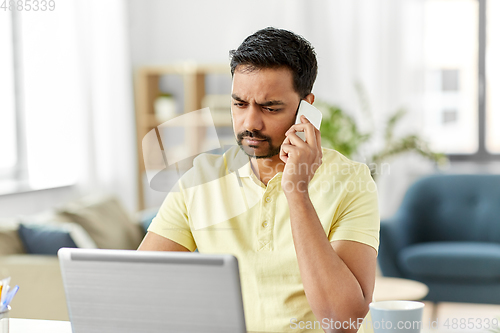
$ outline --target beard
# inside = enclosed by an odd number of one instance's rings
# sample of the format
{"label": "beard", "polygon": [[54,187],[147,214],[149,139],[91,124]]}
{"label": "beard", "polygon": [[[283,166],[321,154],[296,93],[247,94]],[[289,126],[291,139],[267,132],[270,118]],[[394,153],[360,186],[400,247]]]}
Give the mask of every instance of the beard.
{"label": "beard", "polygon": [[[266,158],[270,158],[279,154],[280,152],[281,145],[273,146],[271,138],[260,133],[260,131],[255,131],[251,132],[246,130],[237,134],[237,142],[241,150],[245,152],[245,154],[252,158],[261,159]],[[255,150],[252,148],[259,148],[254,145],[243,146],[242,140],[247,137],[256,139],[261,140],[268,143],[268,148],[262,153],[258,155],[255,154]]]}

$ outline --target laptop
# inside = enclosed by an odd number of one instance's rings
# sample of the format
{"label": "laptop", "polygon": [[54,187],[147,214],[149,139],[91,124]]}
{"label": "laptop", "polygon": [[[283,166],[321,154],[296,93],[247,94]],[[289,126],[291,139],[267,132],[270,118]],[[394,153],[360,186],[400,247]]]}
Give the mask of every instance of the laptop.
{"label": "laptop", "polygon": [[219,255],[179,252],[159,252],[120,250],[61,248],[58,253],[70,319],[73,333],[118,333],[159,332],[194,333],[204,332],[231,333],[246,332],[242,298],[237,259],[231,255]]}

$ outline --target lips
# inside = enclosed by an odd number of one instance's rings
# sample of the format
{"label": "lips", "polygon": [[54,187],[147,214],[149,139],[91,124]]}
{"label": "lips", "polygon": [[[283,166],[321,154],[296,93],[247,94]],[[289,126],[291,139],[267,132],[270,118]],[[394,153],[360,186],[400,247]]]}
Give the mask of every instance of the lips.
{"label": "lips", "polygon": [[243,138],[251,145],[254,144],[258,144],[267,140],[261,139],[252,138],[248,137]]}

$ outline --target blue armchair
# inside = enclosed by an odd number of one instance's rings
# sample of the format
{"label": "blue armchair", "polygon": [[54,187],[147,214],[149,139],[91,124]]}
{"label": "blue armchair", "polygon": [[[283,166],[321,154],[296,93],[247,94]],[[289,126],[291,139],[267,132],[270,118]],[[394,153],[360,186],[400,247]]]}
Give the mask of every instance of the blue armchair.
{"label": "blue armchair", "polygon": [[392,218],[381,221],[379,257],[379,264],[384,276],[407,278],[423,282],[430,288],[426,300],[437,302],[466,302],[500,304],[500,175],[433,175],[419,180],[409,188],[398,211]]}

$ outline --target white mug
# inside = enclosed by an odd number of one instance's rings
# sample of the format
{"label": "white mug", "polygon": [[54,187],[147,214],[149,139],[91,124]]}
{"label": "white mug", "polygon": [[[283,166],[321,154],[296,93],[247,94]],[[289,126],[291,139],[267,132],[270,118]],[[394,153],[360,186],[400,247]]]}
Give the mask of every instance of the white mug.
{"label": "white mug", "polygon": [[369,304],[372,322],[367,324],[371,326],[375,333],[392,333],[396,332],[415,333],[419,333],[423,325],[422,320],[424,303],[415,301],[382,301],[380,302],[373,302]]}

